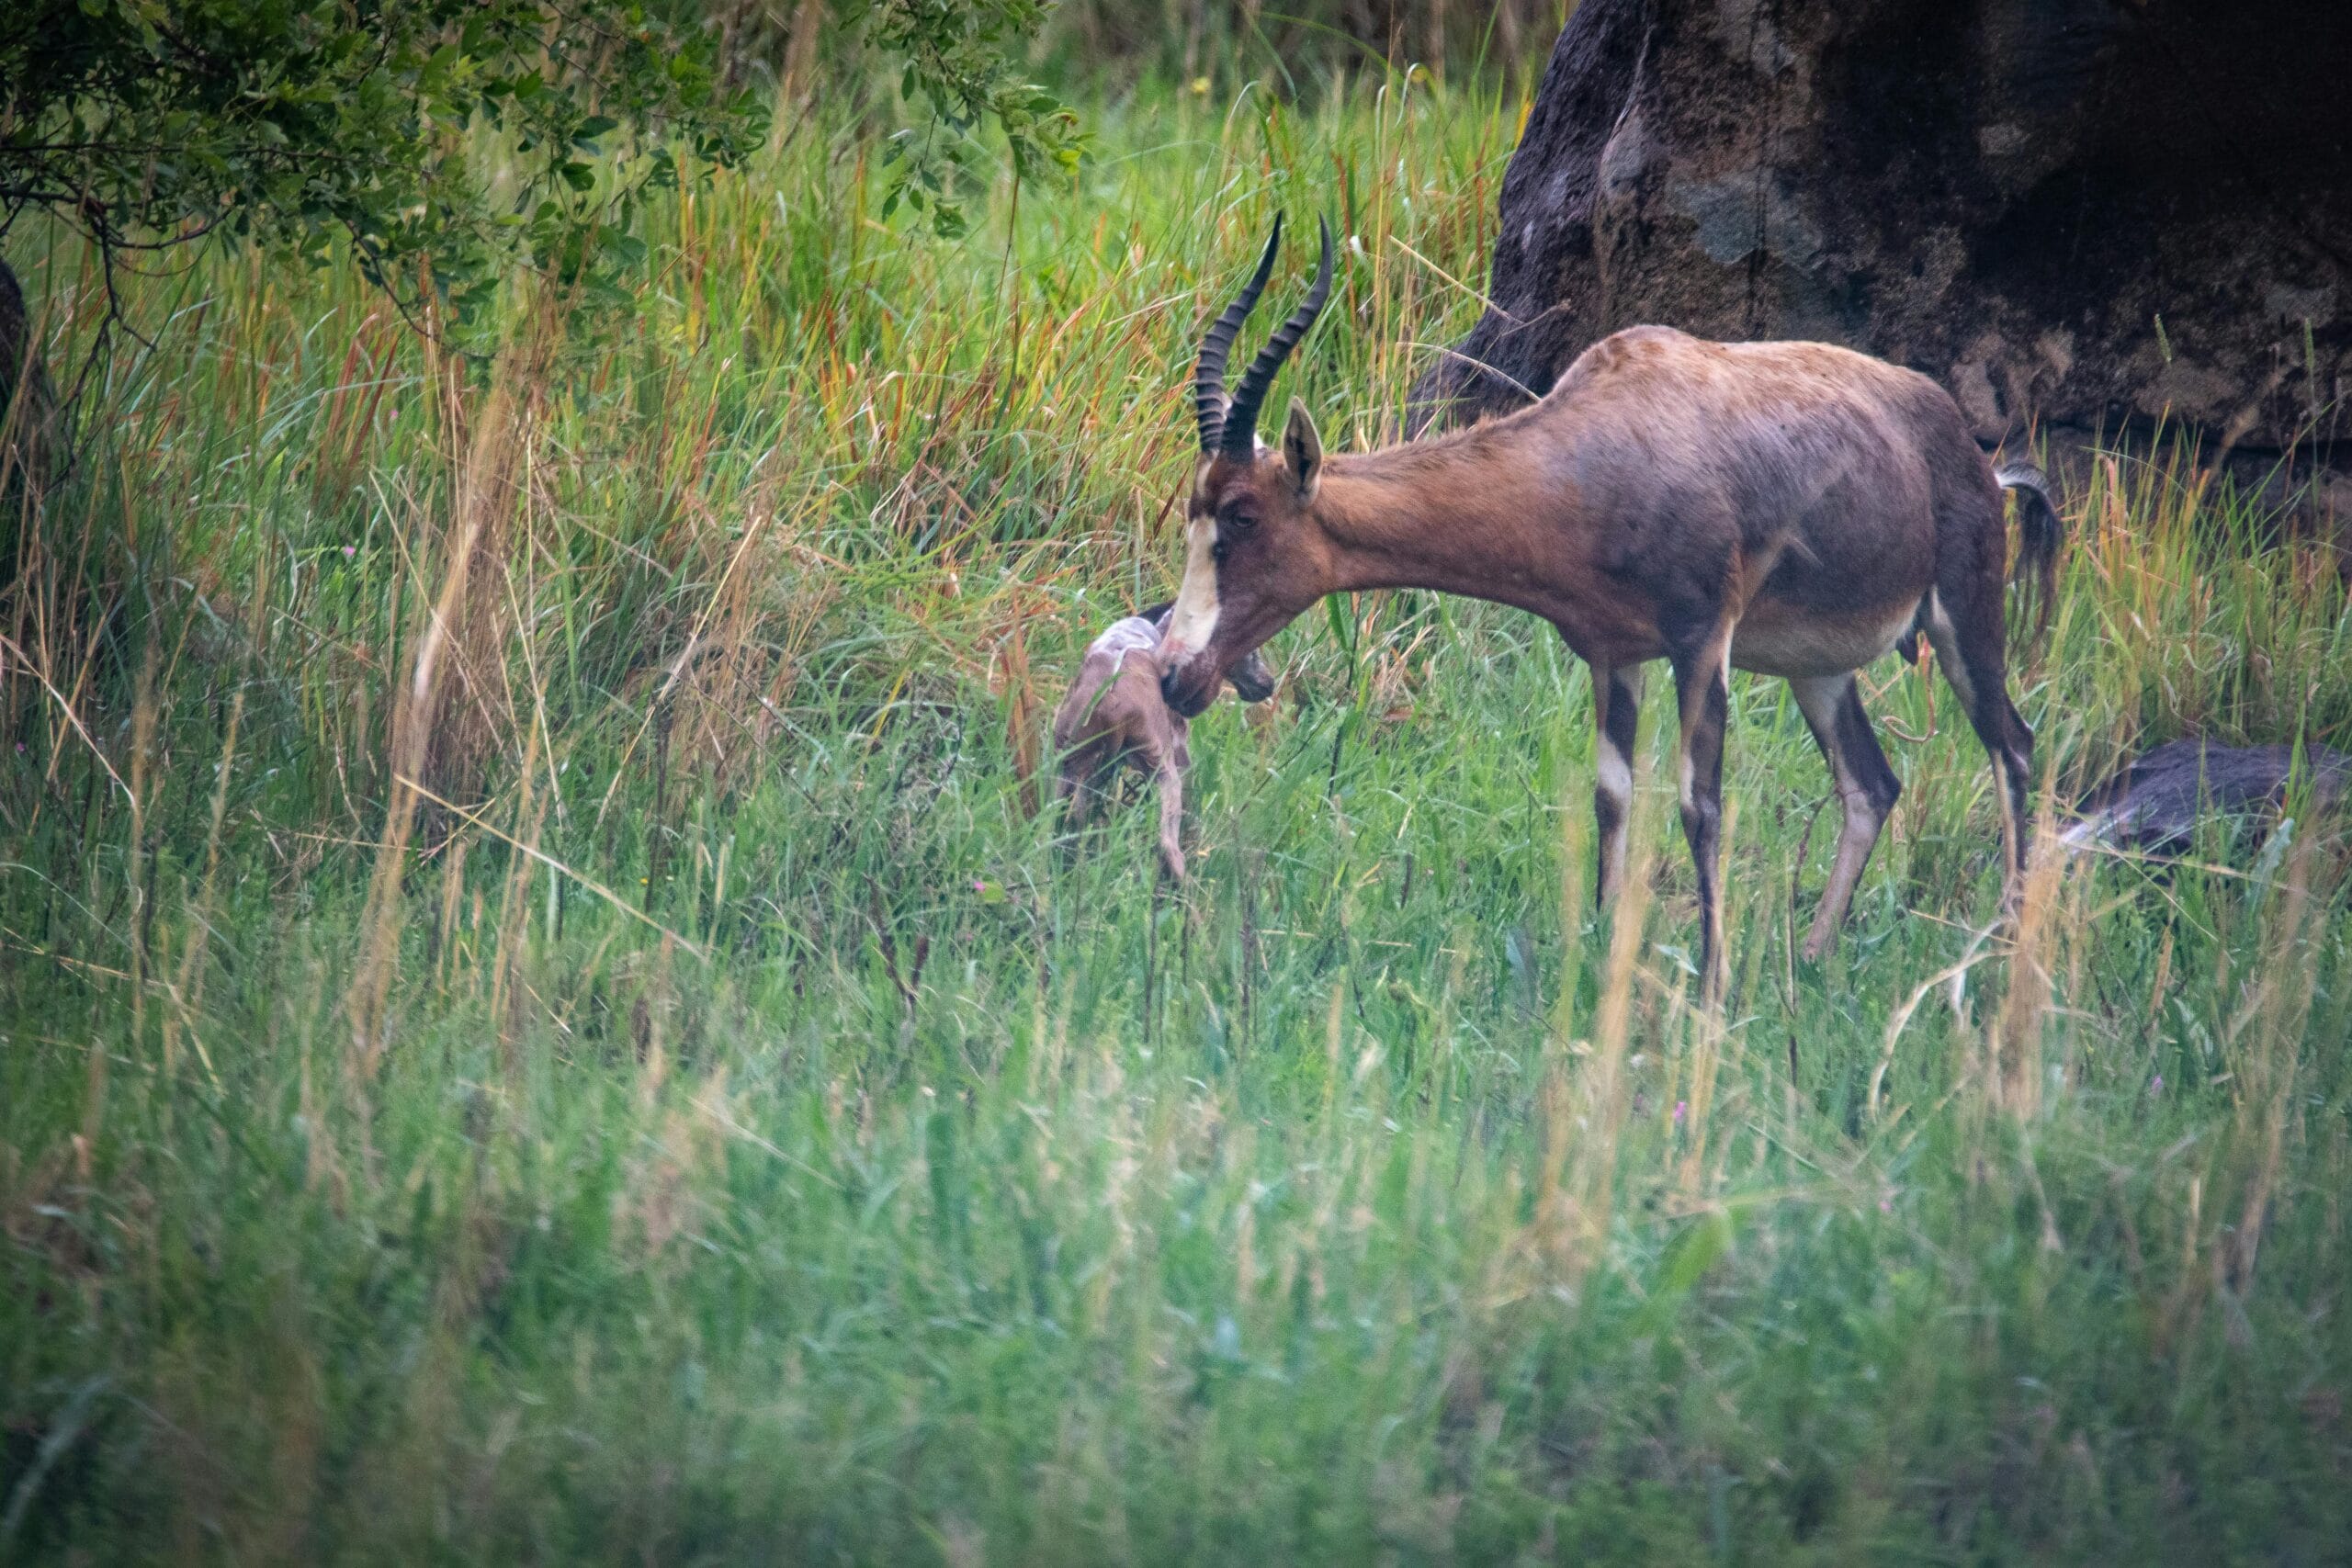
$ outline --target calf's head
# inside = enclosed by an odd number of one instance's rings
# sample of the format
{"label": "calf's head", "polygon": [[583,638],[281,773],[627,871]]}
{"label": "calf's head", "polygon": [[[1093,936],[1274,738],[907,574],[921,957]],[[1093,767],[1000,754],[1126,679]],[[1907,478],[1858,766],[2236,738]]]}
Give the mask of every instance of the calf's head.
{"label": "calf's head", "polygon": [[[1225,672],[1225,678],[1243,702],[1252,704],[1264,702],[1272,695],[1275,686],[1275,676],[1260,651],[1254,649],[1235,661]],[[1175,607],[1175,601],[1163,601],[1139,613],[1156,626],[1164,637]]]}
{"label": "calf's head", "polygon": [[1312,514],[1323,462],[1320,439],[1303,404],[1294,400],[1279,448],[1268,448],[1256,435],[1257,414],[1278,369],[1317,316],[1330,292],[1333,262],[1329,227],[1322,226],[1319,268],[1302,305],[1274,333],[1228,400],[1222,379],[1234,338],[1264,288],[1280,244],[1280,219],[1245,289],[1210,327],[1201,351],[1195,390],[1202,448],[1187,513],[1185,571],[1162,646],[1162,695],[1176,712],[1190,716],[1208,705],[1221,679],[1230,679],[1248,699],[1244,665],[1266,638],[1328,592],[1327,547]]}

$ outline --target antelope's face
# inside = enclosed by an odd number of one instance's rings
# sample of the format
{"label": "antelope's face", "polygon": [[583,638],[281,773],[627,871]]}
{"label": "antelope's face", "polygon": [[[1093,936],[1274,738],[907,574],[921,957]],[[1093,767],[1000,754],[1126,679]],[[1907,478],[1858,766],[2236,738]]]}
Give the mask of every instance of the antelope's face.
{"label": "antelope's face", "polygon": [[1303,303],[1272,335],[1229,398],[1223,384],[1226,366],[1235,337],[1266,285],[1280,248],[1280,218],[1248,285],[1206,332],[1194,383],[1202,449],[1186,521],[1186,563],[1182,585],[1162,645],[1162,695],[1170,708],[1187,717],[1199,713],[1264,639],[1328,591],[1325,540],[1313,513],[1322,458],[1319,440],[1303,405],[1294,400],[1280,453],[1270,451],[1255,434],[1259,410],[1282,364],[1313,323],[1330,293],[1334,255],[1329,225],[1322,225],[1318,269]]}
{"label": "antelope's face", "polygon": [[1187,514],[1185,572],[1162,647],[1162,694],[1174,711],[1191,717],[1207,705],[1226,678],[1245,688],[1244,672],[1263,667],[1254,657],[1261,644],[1327,592],[1326,549],[1313,513],[1320,450],[1304,408],[1294,403],[1281,454],[1261,448],[1249,460],[1216,453],[1200,462]]}

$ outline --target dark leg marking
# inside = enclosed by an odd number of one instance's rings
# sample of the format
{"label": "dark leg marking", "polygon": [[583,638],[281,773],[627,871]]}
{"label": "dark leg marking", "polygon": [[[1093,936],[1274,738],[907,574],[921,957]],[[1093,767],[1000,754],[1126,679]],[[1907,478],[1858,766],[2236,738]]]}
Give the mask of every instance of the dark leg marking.
{"label": "dark leg marking", "polygon": [[1833,944],[1876,840],[1901,792],[1901,784],[1887,763],[1859,695],[1854,675],[1792,679],[1790,684],[1816,742],[1829,766],[1843,806],[1843,822],[1833,867],[1804,948],[1807,960],[1817,959]]}
{"label": "dark leg marking", "polygon": [[1723,755],[1728,701],[1726,652],[1732,626],[1726,620],[1696,651],[1673,659],[1680,717],[1681,818],[1696,870],[1702,928],[1701,956],[1702,998],[1709,1006],[1720,1000],[1724,990],[1725,963],[1719,877]]}
{"label": "dark leg marking", "polygon": [[2003,818],[2006,897],[2012,901],[2020,893],[2028,847],[2028,792],[2031,776],[2033,734],[2011,702],[2007,688],[2004,626],[1997,578],[1993,590],[1957,610],[1942,602],[1940,590],[1929,596],[1928,631],[1940,664],[1991,761]]}
{"label": "dark leg marking", "polygon": [[1591,665],[1596,705],[1596,903],[1605,906],[1622,886],[1633,784],[1633,768],[1638,714],[1645,674],[1641,665],[1613,667]]}

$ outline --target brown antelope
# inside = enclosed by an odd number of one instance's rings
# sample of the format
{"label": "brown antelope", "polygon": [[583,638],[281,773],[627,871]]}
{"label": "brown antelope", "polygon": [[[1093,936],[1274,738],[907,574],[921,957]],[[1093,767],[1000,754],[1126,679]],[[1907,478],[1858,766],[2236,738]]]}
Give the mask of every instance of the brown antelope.
{"label": "brown antelope", "polygon": [[1787,678],[1845,806],[1835,861],[1804,950],[1815,959],[1832,944],[1880,830],[1900,791],[1856,690],[1856,670],[1924,632],[1993,762],[2012,897],[2022,871],[2032,738],[2005,683],[2004,487],[2020,489],[2018,576],[2033,575],[2043,626],[2052,600],[2061,525],[2038,469],[1992,468],[1951,397],[1929,378],[1840,347],[1813,343],[1714,343],[1660,327],[1633,327],[1593,344],[1532,406],[1450,434],[1362,454],[1327,455],[1306,406],[1294,399],[1278,450],[1257,439],[1259,409],[1280,366],[1319,313],[1332,282],[1329,231],[1306,302],[1274,333],[1227,401],[1223,375],[1233,339],[1267,281],[1280,243],[1280,220],[1252,277],[1204,340],[1195,387],[1201,447],[1187,515],[1185,570],[1162,655],[1166,700],[1181,714],[1200,709],[1222,672],[1321,597],[1340,592],[1413,587],[1497,601],[1544,616],[1592,671],[1598,737],[1598,890],[1604,903],[1623,878],[1637,707],[1647,661],[1669,660],[1679,705],[1681,818],[1697,868],[1704,988],[1719,997],[1724,964],[1717,861],[1728,671],[1733,667]]}
{"label": "brown antelope", "polygon": [[[1172,879],[1182,882],[1186,874],[1181,839],[1183,773],[1189,768],[1188,720],[1170,710],[1162,696],[1161,643],[1171,605],[1165,603],[1114,623],[1089,646],[1073,683],[1056,711],[1051,732],[1061,761],[1057,795],[1067,803],[1073,825],[1083,826],[1109,797],[1110,784],[1123,763],[1154,775],[1159,788],[1161,857]],[[1261,702],[1272,694],[1274,679],[1254,649],[1235,661],[1227,678],[1245,702]]]}

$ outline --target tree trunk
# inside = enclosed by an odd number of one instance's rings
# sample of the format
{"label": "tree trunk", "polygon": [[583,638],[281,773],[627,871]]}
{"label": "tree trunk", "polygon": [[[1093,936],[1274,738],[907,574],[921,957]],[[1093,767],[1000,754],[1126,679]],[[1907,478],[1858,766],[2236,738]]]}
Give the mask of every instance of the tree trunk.
{"label": "tree trunk", "polygon": [[56,400],[16,274],[4,259],[0,259],[0,601],[15,587],[38,536],[38,519],[59,457]]}
{"label": "tree trunk", "polygon": [[[2352,3],[2317,0],[1582,0],[1558,41],[1503,185],[1487,314],[1415,388],[1413,426],[1505,411],[1544,390],[1583,348],[1618,328],[1655,321],[1719,339],[1801,338],[1839,342],[1938,377],[1988,446],[2039,430],[2071,444],[2191,426],[2238,469],[2282,465],[2300,482],[2332,457],[2352,367]],[[2320,472],[2319,497],[2352,518],[2352,480]]]}
{"label": "tree trunk", "polygon": [[[12,513],[32,502],[52,476],[55,393],[40,353],[18,279],[5,259],[0,259],[0,495]],[[14,570],[13,559],[0,566],[0,581]],[[9,526],[0,526],[0,537],[14,538]]]}

